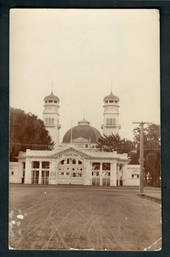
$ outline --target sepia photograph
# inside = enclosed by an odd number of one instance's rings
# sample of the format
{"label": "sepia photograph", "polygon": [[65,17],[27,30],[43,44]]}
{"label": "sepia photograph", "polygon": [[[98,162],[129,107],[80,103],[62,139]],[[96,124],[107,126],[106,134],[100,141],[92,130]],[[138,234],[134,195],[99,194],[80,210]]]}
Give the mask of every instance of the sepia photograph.
{"label": "sepia photograph", "polygon": [[28,9],[10,9],[9,54],[10,71],[9,82],[9,211],[8,226],[9,250],[76,250],[109,251],[160,251],[162,246],[161,156],[160,117],[160,15],[158,9]]}

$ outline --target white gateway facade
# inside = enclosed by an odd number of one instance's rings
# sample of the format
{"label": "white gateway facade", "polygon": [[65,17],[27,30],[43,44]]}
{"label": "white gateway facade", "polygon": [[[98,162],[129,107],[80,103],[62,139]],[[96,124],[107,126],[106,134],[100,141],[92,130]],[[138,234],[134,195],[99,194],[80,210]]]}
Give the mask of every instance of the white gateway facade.
{"label": "white gateway facade", "polygon": [[[21,152],[19,156],[18,169],[18,173],[24,175],[20,178],[22,183],[27,184],[70,184],[89,185],[112,186],[120,186],[134,184],[129,182],[128,177],[129,177],[128,162],[129,162],[127,154],[119,154],[116,152],[105,152],[86,150],[78,148],[72,145],[68,146],[62,146],[57,149],[53,151],[35,151],[27,150],[25,153]],[[136,183],[133,185],[137,185]]]}

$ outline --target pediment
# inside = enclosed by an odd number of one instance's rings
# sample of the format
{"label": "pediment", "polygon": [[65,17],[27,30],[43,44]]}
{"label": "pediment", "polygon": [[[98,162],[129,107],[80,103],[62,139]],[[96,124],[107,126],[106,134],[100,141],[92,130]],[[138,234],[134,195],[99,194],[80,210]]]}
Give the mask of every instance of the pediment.
{"label": "pediment", "polygon": [[51,157],[56,158],[61,158],[74,157],[72,158],[76,157],[75,158],[77,157],[83,159],[92,157],[89,155],[91,154],[87,154],[78,149],[76,149],[73,147],[69,147],[66,149],[61,149],[61,151],[58,151],[51,156]]}

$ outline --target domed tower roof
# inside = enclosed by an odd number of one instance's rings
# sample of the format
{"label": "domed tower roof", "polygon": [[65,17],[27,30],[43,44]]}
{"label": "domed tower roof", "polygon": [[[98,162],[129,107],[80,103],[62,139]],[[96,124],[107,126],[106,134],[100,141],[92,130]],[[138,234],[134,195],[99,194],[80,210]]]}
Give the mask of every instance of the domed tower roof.
{"label": "domed tower roof", "polygon": [[70,143],[71,141],[72,140],[78,143],[83,141],[83,138],[85,143],[85,141],[88,142],[93,143],[95,144],[101,135],[99,131],[95,128],[91,126],[90,127],[90,122],[89,122],[84,119],[83,120],[78,122],[78,125],[68,130],[65,134],[63,138],[63,143]]}
{"label": "domed tower roof", "polygon": [[52,100],[57,101],[58,104],[60,101],[60,100],[57,96],[52,93],[54,92],[51,92],[51,94],[45,97],[44,96],[44,101],[48,101],[50,100],[54,101]]}
{"label": "domed tower roof", "polygon": [[119,101],[119,97],[115,96],[112,92],[111,90],[110,94],[105,97],[104,97],[103,101],[106,102],[111,100],[119,102],[117,101]]}

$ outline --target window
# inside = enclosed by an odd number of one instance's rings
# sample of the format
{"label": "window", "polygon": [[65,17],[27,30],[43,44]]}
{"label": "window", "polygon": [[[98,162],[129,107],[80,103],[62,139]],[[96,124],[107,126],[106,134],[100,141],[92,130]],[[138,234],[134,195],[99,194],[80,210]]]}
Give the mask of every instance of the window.
{"label": "window", "polygon": [[134,174],[132,174],[131,177],[134,178]]}
{"label": "window", "polygon": [[66,175],[69,175],[69,172],[66,172]]}
{"label": "window", "polygon": [[82,162],[80,161],[78,161],[78,164],[82,164]]}
{"label": "window", "polygon": [[52,103],[54,101],[50,100],[49,99],[49,103]]}
{"label": "window", "polygon": [[62,160],[61,162],[62,166],[64,164],[64,160]]}
{"label": "window", "polygon": [[76,177],[76,173],[74,171],[73,173],[73,177]]}
{"label": "window", "polygon": [[13,172],[12,170],[11,175],[14,175],[14,171]]}
{"label": "window", "polygon": [[137,178],[139,178],[139,174],[137,174]]}
{"label": "window", "polygon": [[39,168],[39,161],[33,161],[32,164],[32,168]]}
{"label": "window", "polygon": [[113,103],[113,100],[110,100],[109,103]]}
{"label": "window", "polygon": [[23,169],[25,169],[25,162],[23,162]]}
{"label": "window", "polygon": [[39,171],[37,170],[32,170],[32,184],[38,184],[39,176]]}
{"label": "window", "polygon": [[67,159],[67,164],[69,164],[69,159]]}
{"label": "window", "polygon": [[56,99],[55,101],[54,99],[54,103],[57,103]]}
{"label": "window", "polygon": [[42,165],[43,170],[45,168],[49,169],[50,163],[46,161],[44,161],[43,160]]}
{"label": "window", "polygon": [[99,170],[100,168],[100,163],[92,163],[92,166],[94,170]]}
{"label": "window", "polygon": [[85,144],[85,147],[88,148],[88,144]]}
{"label": "window", "polygon": [[116,121],[114,118],[107,118],[106,120],[106,124],[109,125],[114,125]]}
{"label": "window", "polygon": [[105,170],[110,170],[110,163],[103,163],[102,165],[102,169]]}
{"label": "window", "polygon": [[72,161],[72,164],[76,164],[76,160],[74,158]]}
{"label": "window", "polygon": [[45,118],[45,124],[48,125],[48,118]]}

